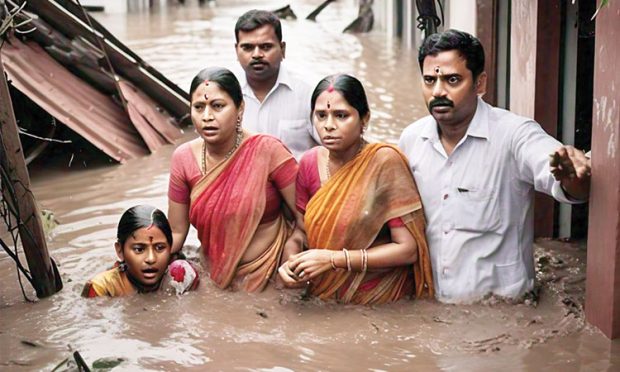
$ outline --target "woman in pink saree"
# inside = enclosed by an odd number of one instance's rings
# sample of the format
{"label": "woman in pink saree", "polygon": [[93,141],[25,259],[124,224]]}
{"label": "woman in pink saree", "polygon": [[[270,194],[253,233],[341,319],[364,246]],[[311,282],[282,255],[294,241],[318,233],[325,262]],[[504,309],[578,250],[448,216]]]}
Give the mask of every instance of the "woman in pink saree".
{"label": "woman in pink saree", "polygon": [[279,140],[271,136],[249,133],[242,128],[244,103],[240,86],[234,75],[228,69],[213,68],[203,70],[193,79],[190,90],[191,100],[191,119],[200,137],[178,147],[172,156],[169,189],[169,218],[174,236],[173,253],[180,250],[187,236],[190,223],[196,228],[211,279],[220,288],[239,288],[251,292],[263,290],[273,275],[281,260],[286,260],[291,252],[297,251],[302,243],[303,235],[284,216],[285,209],[295,210],[295,183],[297,164],[293,156]]}

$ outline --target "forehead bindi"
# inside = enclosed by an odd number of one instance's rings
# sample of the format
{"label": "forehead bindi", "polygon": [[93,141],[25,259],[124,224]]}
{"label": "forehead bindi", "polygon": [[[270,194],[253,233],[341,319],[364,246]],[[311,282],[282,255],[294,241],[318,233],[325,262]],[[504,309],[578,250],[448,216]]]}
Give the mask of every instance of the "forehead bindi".
{"label": "forehead bindi", "polygon": [[437,76],[455,74],[463,74],[465,69],[467,71],[466,61],[457,51],[453,50],[438,53],[437,55],[430,55],[425,57],[423,67],[423,75],[432,75]]}

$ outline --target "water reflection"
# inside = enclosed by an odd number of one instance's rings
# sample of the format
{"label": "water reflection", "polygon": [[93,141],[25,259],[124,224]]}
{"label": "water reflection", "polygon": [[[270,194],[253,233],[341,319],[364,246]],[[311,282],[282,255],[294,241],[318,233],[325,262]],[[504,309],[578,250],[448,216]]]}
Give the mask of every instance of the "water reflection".
{"label": "water reflection", "polygon": [[[79,296],[83,282],[115,261],[113,246],[116,224],[123,210],[135,204],[148,203],[166,211],[168,170],[172,146],[166,146],[155,154],[120,165],[81,169],[37,169],[32,173],[34,192],[43,207],[53,210],[61,223],[49,247],[59,263],[66,289],[35,304],[22,303],[11,259],[0,257],[0,275],[4,285],[0,291],[0,365],[11,369],[26,362],[26,369],[51,369],[72,350],[79,350],[89,363],[101,357],[121,357],[127,360],[115,370],[228,370],[232,367],[245,370],[420,370],[495,370],[502,368],[537,370],[568,367],[600,370],[618,367],[619,344],[607,342],[599,333],[583,327],[582,318],[568,316],[561,304],[564,282],[560,279],[545,286],[538,308],[509,304],[455,306],[443,305],[428,301],[405,302],[373,308],[301,301],[297,293],[270,289],[261,294],[234,293],[217,289],[205,279],[197,292],[178,297],[163,294],[117,299],[82,300]],[[378,32],[361,37],[339,33],[357,14],[352,1],[335,2],[323,12],[315,23],[300,19],[318,4],[311,0],[293,3],[300,20],[284,22],[288,67],[312,82],[334,72],[349,72],[361,78],[367,89],[372,111],[371,135],[394,143],[405,125],[426,114],[420,94],[416,53],[399,48],[399,40],[390,40]],[[216,6],[199,7],[194,3],[111,16],[101,15],[97,18],[131,48],[186,90],[196,71],[211,65],[235,66],[233,27],[237,16],[254,7],[274,9],[282,5],[275,2],[220,1]],[[584,252],[577,247],[559,248],[553,254],[563,258],[571,270],[584,273]],[[187,243],[195,248],[199,244],[192,230]],[[29,340],[41,345],[32,349],[19,341]],[[582,297],[583,285],[572,288]],[[194,137],[190,130],[182,140]]]}

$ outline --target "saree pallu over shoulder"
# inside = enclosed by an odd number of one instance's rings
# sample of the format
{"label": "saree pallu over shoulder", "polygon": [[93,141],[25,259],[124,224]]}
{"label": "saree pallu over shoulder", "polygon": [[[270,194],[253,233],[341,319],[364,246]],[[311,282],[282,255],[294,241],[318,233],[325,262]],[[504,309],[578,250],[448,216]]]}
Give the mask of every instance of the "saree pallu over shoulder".
{"label": "saree pallu over shoulder", "polygon": [[96,275],[94,278],[87,282],[82,291],[82,296],[91,298],[94,297],[106,296],[113,297],[124,296],[133,294],[137,292],[135,288],[127,278],[125,273],[121,272],[116,268],[114,268]]}
{"label": "saree pallu over shoulder", "polygon": [[192,189],[190,205],[190,222],[197,229],[204,255],[208,258],[211,270],[210,277],[220,288],[227,288],[236,276],[244,275],[243,288],[248,291],[262,290],[277,266],[287,236],[288,228],[282,216],[278,217],[278,233],[273,242],[265,252],[253,262],[238,266],[251,241],[263,215],[266,203],[266,186],[271,172],[293,156],[288,152],[274,151],[275,146],[283,146],[280,141],[268,135],[254,135],[244,141],[229,159],[217,165],[203,176]]}
{"label": "saree pallu over shoulder", "polygon": [[395,301],[408,294],[411,284],[412,270],[416,297],[434,297],[433,279],[428,248],[425,236],[425,220],[419,194],[406,159],[396,147],[388,144],[370,144],[329,179],[317,192],[308,203],[305,216],[305,224],[309,246],[321,249],[340,250],[344,248],[351,250],[368,249],[375,240],[384,225],[390,220],[400,216],[417,243],[418,261],[412,265],[396,267],[385,271],[351,272],[340,269],[327,272],[313,282],[312,293],[322,299],[335,298],[341,301],[363,304],[376,304]]}

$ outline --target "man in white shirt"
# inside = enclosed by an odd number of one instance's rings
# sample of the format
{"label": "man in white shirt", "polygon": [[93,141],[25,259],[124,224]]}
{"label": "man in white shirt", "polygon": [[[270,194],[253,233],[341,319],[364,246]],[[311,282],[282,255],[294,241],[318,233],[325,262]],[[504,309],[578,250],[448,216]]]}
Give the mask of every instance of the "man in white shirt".
{"label": "man in white shirt", "polygon": [[472,302],[490,293],[515,299],[533,289],[535,275],[533,253],[533,202],[534,190],[545,192],[561,202],[577,202],[587,200],[589,192],[590,167],[583,152],[562,144],[547,134],[535,121],[489,105],[478,97],[485,93],[484,51],[478,39],[464,32],[451,30],[428,37],[419,51],[419,61],[422,72],[424,98],[431,114],[408,126],[402,134],[399,145],[408,157],[422,200],[427,221],[427,237],[430,249],[437,299],[447,302]]}
{"label": "man in white shirt", "polygon": [[318,144],[320,140],[312,125],[310,107],[311,89],[307,84],[291,75],[281,64],[285,56],[286,43],[282,41],[281,23],[277,16],[271,12],[259,10],[252,10],[247,12],[238,19],[235,28],[236,42],[235,46],[238,60],[245,73],[239,79],[244,96],[245,106],[243,126],[253,132],[270,134],[282,140],[298,159],[304,152]]}

